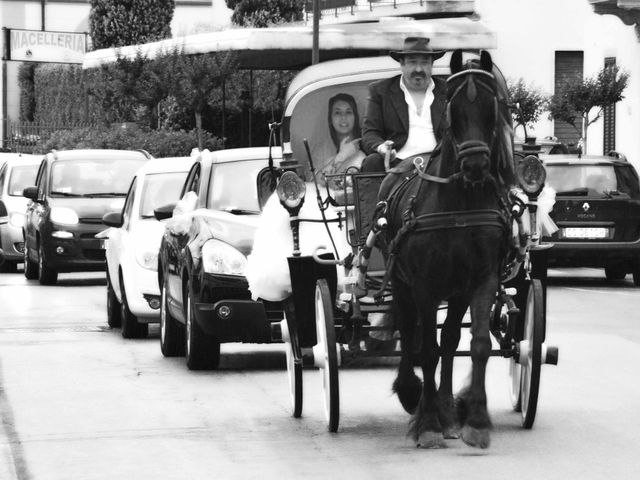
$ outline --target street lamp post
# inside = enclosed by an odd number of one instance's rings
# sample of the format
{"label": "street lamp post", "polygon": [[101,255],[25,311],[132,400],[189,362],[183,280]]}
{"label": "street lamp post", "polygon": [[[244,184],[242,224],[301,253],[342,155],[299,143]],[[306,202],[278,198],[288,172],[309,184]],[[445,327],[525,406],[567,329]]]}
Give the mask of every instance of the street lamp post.
{"label": "street lamp post", "polygon": [[319,28],[320,10],[319,6],[320,0],[313,0],[313,34],[312,57],[312,64],[317,64],[319,61]]}

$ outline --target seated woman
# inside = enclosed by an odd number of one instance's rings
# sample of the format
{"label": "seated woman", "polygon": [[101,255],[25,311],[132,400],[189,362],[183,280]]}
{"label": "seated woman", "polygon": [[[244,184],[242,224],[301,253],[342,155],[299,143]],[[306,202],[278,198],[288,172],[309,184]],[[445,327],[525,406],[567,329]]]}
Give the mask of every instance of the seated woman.
{"label": "seated woman", "polygon": [[[264,206],[254,238],[252,253],[248,257],[248,263],[246,275],[253,300],[260,298],[270,301],[279,301],[288,297],[292,291],[287,259],[293,253],[293,241],[289,213],[280,203],[275,191]],[[317,165],[315,174],[317,182],[323,186],[328,184],[330,190],[337,187],[335,180],[325,180],[325,174],[344,173],[349,167],[359,167],[365,154],[359,148],[360,125],[356,102],[351,95],[340,93],[329,99],[328,115],[331,144],[313,155]],[[351,252],[344,229],[340,230],[337,222],[329,223],[330,238],[323,223],[302,221],[299,228],[300,250],[302,255],[311,255],[318,246],[325,245],[330,252],[332,248],[332,239],[336,247],[338,258],[343,258]],[[316,200],[317,195],[310,169],[306,167],[301,174],[306,181],[306,194],[304,203],[298,215],[300,219],[322,219],[321,213]],[[328,220],[338,218],[338,209],[328,205],[325,215]],[[327,194],[327,190],[321,187],[320,191],[324,201]]]}

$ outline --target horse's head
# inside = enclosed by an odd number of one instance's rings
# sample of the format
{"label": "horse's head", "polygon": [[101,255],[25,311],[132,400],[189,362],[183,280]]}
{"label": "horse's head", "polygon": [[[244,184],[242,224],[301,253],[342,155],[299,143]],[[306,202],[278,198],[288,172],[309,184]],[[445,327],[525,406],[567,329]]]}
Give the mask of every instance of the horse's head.
{"label": "horse's head", "polygon": [[490,54],[485,51],[481,52],[480,61],[462,66],[462,53],[459,49],[453,53],[451,59],[451,75],[447,81],[447,118],[450,134],[450,139],[456,152],[460,170],[465,181],[474,184],[481,183],[488,178],[492,170],[492,151],[496,141],[498,116],[498,96],[496,80],[492,73],[493,63]]}

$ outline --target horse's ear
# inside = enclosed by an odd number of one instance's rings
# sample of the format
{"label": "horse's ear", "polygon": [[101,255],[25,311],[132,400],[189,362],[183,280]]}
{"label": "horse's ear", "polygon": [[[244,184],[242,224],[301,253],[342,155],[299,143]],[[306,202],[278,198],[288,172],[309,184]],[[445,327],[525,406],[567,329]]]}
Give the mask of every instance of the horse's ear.
{"label": "horse's ear", "polygon": [[484,70],[488,72],[492,72],[493,68],[493,64],[491,56],[488,51],[482,50],[480,60],[481,68]]}
{"label": "horse's ear", "polygon": [[462,70],[462,51],[460,50],[455,50],[452,55],[451,57],[450,64],[450,68],[451,74],[453,74],[457,73]]}

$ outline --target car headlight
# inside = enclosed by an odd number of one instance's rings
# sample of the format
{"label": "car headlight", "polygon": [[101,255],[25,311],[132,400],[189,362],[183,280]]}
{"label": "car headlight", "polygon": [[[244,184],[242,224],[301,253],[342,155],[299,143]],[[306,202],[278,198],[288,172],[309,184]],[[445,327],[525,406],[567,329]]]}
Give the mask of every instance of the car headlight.
{"label": "car headlight", "polygon": [[215,239],[210,239],[203,244],[202,251],[202,263],[204,272],[209,273],[217,274],[236,275],[240,276],[244,274],[247,262],[246,257],[241,253],[230,245]]}
{"label": "car headlight", "polygon": [[20,228],[24,226],[25,217],[26,216],[22,213],[15,212],[10,214],[10,218],[9,221],[10,225],[14,226],[15,227]]}
{"label": "car headlight", "polygon": [[53,207],[51,209],[50,218],[52,222],[60,224],[73,225],[78,224],[79,219],[75,211],[72,209],[64,207]]}
{"label": "car headlight", "polygon": [[141,246],[136,249],[136,260],[139,265],[144,268],[153,271],[157,271],[158,259],[158,249],[152,250],[145,246]]}

